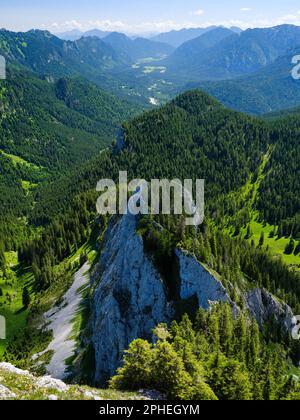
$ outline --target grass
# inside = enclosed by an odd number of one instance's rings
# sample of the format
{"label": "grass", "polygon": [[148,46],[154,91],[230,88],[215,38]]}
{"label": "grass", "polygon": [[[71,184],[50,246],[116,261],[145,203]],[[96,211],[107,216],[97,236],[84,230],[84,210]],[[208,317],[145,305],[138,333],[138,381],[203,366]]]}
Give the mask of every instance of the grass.
{"label": "grass", "polygon": [[21,180],[21,183],[22,187],[26,194],[27,195],[34,189],[39,185],[35,183],[31,183],[30,181]]}
{"label": "grass", "polygon": [[[262,232],[264,235],[264,241],[263,248],[268,248],[271,253],[276,257],[282,258],[285,263],[290,266],[298,270],[300,269],[300,254],[296,255],[293,254],[289,255],[285,254],[285,249],[289,242],[290,242],[290,238],[286,238],[270,237],[271,233],[275,231],[276,227],[269,224],[264,225],[254,218],[249,224],[251,232],[251,237],[247,240],[252,241],[252,239],[257,247],[258,247]],[[243,228],[241,232],[246,237],[247,228]]]}
{"label": "grass", "polygon": [[0,367],[0,383],[16,396],[10,399],[17,400],[48,400],[50,396],[54,396],[59,400],[92,400],[96,399],[103,400],[144,400],[145,398],[137,393],[129,392],[123,392],[112,390],[101,390],[85,386],[71,385],[62,392],[58,391],[55,387],[54,389],[42,387],[38,384],[38,377],[31,375],[22,375],[10,372],[5,369]]}
{"label": "grass", "polygon": [[18,258],[16,252],[5,253],[6,265],[7,265],[6,276],[0,271],[0,286],[4,295],[0,299],[0,315],[4,317],[6,321],[6,340],[0,340],[0,357],[1,357],[10,341],[25,327],[28,314],[28,311],[23,308],[22,297],[23,287],[26,286],[30,291],[32,280],[32,275],[27,272],[21,271],[18,262]]}
{"label": "grass", "polygon": [[294,367],[296,366],[291,365],[289,369],[289,370],[288,374],[293,376],[296,380],[297,377],[297,381],[300,382],[300,368],[298,367]]}
{"label": "grass", "polygon": [[145,74],[151,74],[151,73],[159,71],[160,73],[164,73],[166,71],[166,67],[160,66],[145,66],[143,72]]}
{"label": "grass", "polygon": [[[240,231],[240,235],[249,241],[254,241],[255,245],[259,245],[261,234],[264,233],[264,241],[263,248],[268,249],[271,254],[276,258],[281,258],[291,269],[300,270],[300,255],[289,255],[285,254],[285,250],[291,238],[284,238],[272,237],[271,233],[276,231],[276,227],[269,224],[262,223],[259,219],[259,214],[256,208],[256,204],[260,186],[266,174],[265,170],[273,150],[271,146],[263,158],[256,177],[251,176],[245,185],[239,190],[230,194],[227,198],[228,202],[235,203],[235,207],[234,216],[225,216],[222,223],[223,230],[233,236],[236,231],[236,225],[240,226],[245,218],[248,219],[244,226]],[[250,227],[251,236],[247,239],[247,231]]]}
{"label": "grass", "polygon": [[9,154],[1,150],[1,152],[3,155],[11,160],[14,166],[17,166],[18,164],[26,166],[32,168],[30,169],[38,170],[38,172],[41,168],[25,160],[18,156],[11,154]]}
{"label": "grass", "polygon": [[[99,230],[95,228],[92,232],[89,240],[78,249],[73,251],[69,258],[54,268],[55,274],[55,280],[47,290],[37,296],[35,300],[35,307],[37,307],[40,313],[44,313],[55,306],[61,304],[63,297],[74,281],[74,276],[80,267],[80,256],[85,255],[90,264],[93,264],[97,257],[97,253],[95,250],[95,246],[98,238]],[[72,332],[69,338],[75,341],[79,346],[81,334],[87,323],[89,314],[89,286],[87,285],[77,292],[83,297],[81,303],[72,321]],[[76,355],[72,355],[66,362],[71,370],[73,363],[76,358]],[[48,345],[50,343],[45,341],[45,347],[37,349],[33,353],[41,353]],[[37,328],[41,328],[42,324],[42,319],[40,316],[36,323]],[[30,369],[35,371],[35,366],[29,365]],[[38,362],[42,361],[39,357]]]}
{"label": "grass", "polygon": [[167,56],[163,56],[165,57],[156,58],[152,57],[148,57],[144,58],[138,60],[136,64],[138,65],[142,64],[151,63],[155,62],[160,61]]}

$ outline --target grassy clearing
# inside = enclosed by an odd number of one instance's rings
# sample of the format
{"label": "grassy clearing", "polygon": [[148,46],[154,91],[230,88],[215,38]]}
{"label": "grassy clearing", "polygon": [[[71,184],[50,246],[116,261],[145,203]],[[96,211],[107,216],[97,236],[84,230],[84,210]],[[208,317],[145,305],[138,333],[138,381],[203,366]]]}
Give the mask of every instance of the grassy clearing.
{"label": "grassy clearing", "polygon": [[159,58],[149,57],[143,58],[138,60],[136,64],[138,65],[143,64],[151,63],[160,61],[167,56],[163,56]]}
{"label": "grassy clearing", "polygon": [[31,181],[21,180],[21,185],[27,197],[33,189],[37,188],[38,184],[34,183],[29,182]]}
{"label": "grassy clearing", "polygon": [[[264,235],[264,241],[263,248],[267,248],[275,257],[281,257],[285,263],[294,268],[298,270],[300,269],[300,254],[296,255],[293,254],[289,255],[285,254],[285,250],[291,238],[285,238],[271,237],[276,228],[268,224],[264,225],[257,220],[253,219],[249,224],[251,232],[251,237],[247,240],[252,241],[252,239],[257,247],[258,247],[262,232]],[[245,237],[247,233],[247,228],[243,228],[241,232]]]}
{"label": "grassy clearing", "polygon": [[291,365],[289,369],[289,375],[291,375],[296,379],[297,379],[298,382],[300,382],[300,368],[298,367],[294,367],[296,366]]}
{"label": "grassy clearing", "polygon": [[[251,176],[246,184],[239,190],[230,194],[227,198],[228,203],[233,203],[233,216],[225,216],[222,223],[222,227],[224,231],[233,236],[237,234],[237,226],[243,226],[242,229],[238,229],[240,235],[248,241],[254,241],[255,246],[259,246],[262,233],[264,234],[264,242],[262,247],[269,250],[272,255],[276,258],[280,258],[293,269],[300,270],[300,255],[286,255],[285,250],[291,238],[279,238],[271,233],[276,232],[276,227],[269,224],[263,224],[259,219],[259,214],[256,209],[256,203],[261,183],[266,175],[265,170],[273,149],[271,147],[263,158],[256,177]],[[250,234],[248,238],[247,233],[250,229]]]}
{"label": "grassy clearing", "polygon": [[10,341],[25,327],[28,314],[28,310],[24,310],[22,299],[23,288],[26,286],[30,291],[32,287],[32,283],[33,279],[32,275],[28,272],[21,270],[18,264],[18,258],[16,252],[5,253],[6,264],[7,266],[5,276],[0,270],[0,287],[2,290],[2,295],[0,298],[0,315],[5,317],[6,321],[6,332],[7,336],[6,340],[0,340],[0,357],[1,357]]}
{"label": "grassy clearing", "polygon": [[1,153],[6,157],[10,159],[14,166],[17,166],[18,164],[26,166],[31,168],[32,169],[40,171],[41,169],[41,168],[31,163],[16,155],[10,154],[7,153],[2,150],[1,149]]}
{"label": "grassy clearing", "polygon": [[143,73],[146,74],[150,74],[154,72],[160,72],[161,74],[166,72],[166,67],[160,66],[145,66],[143,70]]}

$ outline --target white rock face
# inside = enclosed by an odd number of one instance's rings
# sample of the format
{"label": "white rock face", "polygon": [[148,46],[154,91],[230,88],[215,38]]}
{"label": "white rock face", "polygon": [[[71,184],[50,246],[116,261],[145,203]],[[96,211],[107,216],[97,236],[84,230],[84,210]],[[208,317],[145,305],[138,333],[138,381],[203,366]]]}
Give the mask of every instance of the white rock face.
{"label": "white rock face", "polygon": [[291,331],[293,323],[293,313],[290,307],[286,303],[281,302],[277,299],[270,293],[264,289],[255,288],[246,294],[246,300],[248,308],[250,312],[256,319],[261,328],[263,324],[273,320],[279,324],[287,331]]}
{"label": "white rock face", "polygon": [[59,398],[55,395],[49,395],[48,398],[48,400],[53,401],[57,401],[58,399]]}
{"label": "white rock face", "polygon": [[59,392],[65,392],[67,391],[69,387],[63,382],[61,380],[55,379],[50,376],[44,376],[37,379],[36,384],[38,387],[43,388],[55,390]]}
{"label": "white rock face", "polygon": [[106,242],[101,259],[101,273],[98,274],[101,279],[95,293],[93,305],[93,342],[96,359],[96,367],[95,378],[100,384],[114,374],[122,359],[124,351],[135,338],[151,338],[153,329],[158,323],[171,321],[173,313],[172,307],[167,301],[165,287],[161,278],[148,257],[144,252],[142,238],[136,234],[136,218],[131,215],[126,215],[116,223],[110,226],[106,235]]}
{"label": "white rock face", "polygon": [[17,368],[9,363],[3,362],[1,363],[0,364],[0,369],[1,369],[10,373],[15,374],[22,376],[25,376],[29,378],[33,378],[34,377],[30,372],[26,370],[22,370]]}
{"label": "white rock face", "polygon": [[176,254],[179,260],[181,285],[180,294],[181,299],[188,299],[195,295],[197,295],[199,307],[208,310],[213,302],[227,302],[233,304],[226,290],[220,281],[215,278],[209,271],[194,258],[181,250],[176,250]]}
{"label": "white rock face", "polygon": [[0,400],[7,400],[11,399],[16,398],[16,395],[7,388],[1,384],[0,385]]}
{"label": "white rock face", "polygon": [[[95,289],[93,304],[93,333],[92,342],[94,347],[96,364],[95,379],[97,383],[102,384],[114,374],[121,363],[124,353],[134,339],[139,338],[152,339],[152,329],[162,322],[168,323],[174,318],[175,312],[174,302],[169,302],[168,291],[161,277],[148,256],[144,251],[143,240],[136,232],[136,217],[127,214],[117,221],[112,222],[107,232],[98,272],[94,275],[94,279],[98,284]],[[229,302],[235,315],[240,310],[231,299],[227,291],[218,278],[211,273],[189,253],[177,249],[176,254],[178,261],[178,274],[180,285],[179,296],[183,301],[197,296],[199,307],[207,310],[216,302]],[[257,320],[261,326],[274,315],[276,320],[287,329],[291,327],[292,312],[288,306],[280,303],[269,293],[263,290],[255,289],[244,296],[250,312]]]}
{"label": "white rock face", "polygon": [[89,271],[90,267],[88,263],[86,263],[76,272],[73,284],[72,285],[63,298],[61,305],[53,308],[43,315],[47,324],[48,322],[47,329],[53,331],[53,339],[48,346],[46,350],[33,356],[32,360],[35,360],[42,355],[49,351],[53,351],[53,355],[50,362],[46,368],[48,373],[52,376],[58,379],[65,379],[68,375],[66,360],[74,355],[77,343],[74,337],[72,337],[73,321],[82,301],[82,295],[84,288],[89,287]]}
{"label": "white rock face", "polygon": [[[94,295],[93,310],[93,343],[95,351],[96,365],[95,380],[101,383],[113,375],[120,364],[125,350],[135,338],[152,338],[152,329],[161,322],[170,322],[174,315],[174,305],[168,301],[166,288],[160,275],[149,258],[144,251],[143,240],[136,232],[136,218],[131,215],[126,215],[116,223],[111,225],[108,230],[100,264],[100,272],[96,274],[100,282]],[[191,256],[177,250],[176,254],[179,260],[181,284],[180,297],[185,300],[197,295],[200,306],[207,310],[211,303],[217,301],[231,302],[223,285]]]}

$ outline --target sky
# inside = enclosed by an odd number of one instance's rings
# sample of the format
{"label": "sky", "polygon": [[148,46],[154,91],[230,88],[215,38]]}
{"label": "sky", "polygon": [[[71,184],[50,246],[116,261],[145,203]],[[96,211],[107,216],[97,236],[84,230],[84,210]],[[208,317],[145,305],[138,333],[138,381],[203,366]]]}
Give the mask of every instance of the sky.
{"label": "sky", "polygon": [[75,29],[84,31],[95,28],[110,31],[116,31],[135,34],[165,32],[173,29],[177,30],[182,28],[203,27],[215,24],[227,26],[238,26],[244,29],[251,27],[267,27],[287,23],[300,25],[300,5],[299,0],[250,0],[155,0],[0,0],[0,27],[15,31],[24,31],[34,28],[47,29],[54,33],[59,33]]}

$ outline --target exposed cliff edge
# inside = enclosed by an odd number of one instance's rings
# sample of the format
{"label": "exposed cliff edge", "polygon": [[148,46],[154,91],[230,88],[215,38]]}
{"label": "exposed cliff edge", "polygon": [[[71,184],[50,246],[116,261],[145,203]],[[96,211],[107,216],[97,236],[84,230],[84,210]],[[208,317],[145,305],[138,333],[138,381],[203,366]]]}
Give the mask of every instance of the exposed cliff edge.
{"label": "exposed cliff edge", "polygon": [[[106,233],[106,237],[99,267],[94,277],[99,283],[95,291],[93,303],[93,335],[92,339],[95,351],[96,368],[95,377],[96,382],[101,383],[114,374],[121,361],[124,351],[135,338],[151,338],[153,328],[160,322],[169,322],[173,319],[175,312],[174,303],[168,301],[168,293],[167,288],[150,258],[145,252],[142,238],[136,233],[137,221],[133,215],[127,215],[115,222],[111,223]],[[180,296],[183,301],[197,295],[199,305],[205,309],[209,308],[210,303],[217,301],[231,302],[226,290],[219,281],[192,257],[177,249],[176,254],[179,260],[180,282]]]}
{"label": "exposed cliff edge", "polygon": [[[136,232],[137,226],[137,219],[131,215],[126,215],[119,219],[111,221],[106,233],[102,253],[99,264],[94,275],[94,280],[96,284],[92,307],[92,342],[94,347],[96,364],[95,379],[96,383],[102,384],[113,375],[121,362],[124,351],[135,338],[151,338],[153,328],[158,324],[163,322],[168,323],[174,318],[176,310],[176,302],[171,301],[168,288],[159,272],[149,256],[145,251],[142,237]],[[214,302],[228,302],[232,307],[234,311],[239,311],[237,305],[233,302],[218,275],[211,272],[187,252],[177,249],[175,255],[178,264],[179,299],[186,301],[192,298],[198,305],[207,311]],[[261,325],[269,320],[273,314],[274,319],[282,324],[286,329],[290,328],[293,315],[289,307],[281,303],[265,290],[255,289],[244,295],[245,304]]]}
{"label": "exposed cliff edge", "polygon": [[210,308],[211,304],[215,302],[226,302],[234,306],[225,288],[220,281],[192,256],[182,250],[176,250],[176,254],[179,260],[180,274],[180,295],[181,299],[188,299],[193,295],[197,296],[198,302],[198,306],[206,310]]}
{"label": "exposed cliff edge", "polygon": [[281,302],[270,293],[264,289],[255,288],[246,294],[245,299],[246,297],[247,306],[250,312],[256,319],[261,328],[264,324],[264,323],[275,322],[283,326],[285,330],[290,331],[294,325],[293,320],[294,315],[291,309],[288,305],[283,302]]}
{"label": "exposed cliff edge", "polygon": [[173,307],[167,302],[165,285],[150,260],[143,250],[143,240],[136,232],[136,218],[128,214],[115,223],[111,223],[106,234],[106,240],[100,263],[100,282],[95,292],[93,304],[93,343],[95,351],[96,368],[95,377],[96,382],[101,383],[114,374],[122,358],[123,352],[135,338],[150,338],[152,329],[159,323],[171,321],[173,314]]}

